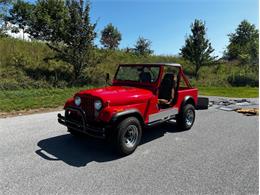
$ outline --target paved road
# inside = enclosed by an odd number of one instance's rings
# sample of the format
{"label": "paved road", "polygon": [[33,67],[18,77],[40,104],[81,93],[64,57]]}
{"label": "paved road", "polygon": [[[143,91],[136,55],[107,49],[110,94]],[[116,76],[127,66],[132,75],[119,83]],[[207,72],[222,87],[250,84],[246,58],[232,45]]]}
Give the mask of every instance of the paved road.
{"label": "paved road", "polygon": [[103,142],[86,138],[76,138],[66,132],[64,128],[56,122],[56,112],[38,114],[0,119],[0,185],[1,194],[114,194],[249,194],[258,194],[258,117],[254,116],[249,117],[233,112],[228,112],[210,108],[211,109],[197,111],[197,117],[193,128],[189,131],[179,132],[175,124],[169,124],[148,130],[144,134],[142,143],[132,155],[119,159]]}

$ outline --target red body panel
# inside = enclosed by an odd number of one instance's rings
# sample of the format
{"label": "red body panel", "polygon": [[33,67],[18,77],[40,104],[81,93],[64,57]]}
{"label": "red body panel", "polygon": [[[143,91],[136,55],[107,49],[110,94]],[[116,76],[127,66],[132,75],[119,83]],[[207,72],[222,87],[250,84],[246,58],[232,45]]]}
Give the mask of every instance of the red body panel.
{"label": "red body panel", "polygon": [[[113,86],[111,86],[100,88],[84,90],[74,94],[81,97],[87,94],[101,100],[103,104],[103,108],[98,114],[95,121],[109,122],[114,115],[119,112],[125,111],[131,109],[137,109],[142,116],[145,123],[149,123],[149,115],[161,112],[158,106],[158,88],[160,84],[162,78],[163,72],[163,66],[160,66],[160,72],[158,80],[152,84],[146,84],[142,83],[141,85],[135,82],[131,82],[125,81],[125,82],[113,80]],[[172,108],[176,108],[180,111],[182,103],[186,96],[191,96],[197,104],[198,91],[196,88],[192,88],[188,80],[185,76],[181,68],[180,67],[179,76],[182,77],[187,87],[183,88],[178,87],[178,94],[176,103],[174,104]],[[64,107],[65,108],[68,106],[75,106],[73,98],[70,98],[66,103]]]}
{"label": "red body panel", "polygon": [[198,90],[195,88],[180,88],[178,91],[178,97],[177,102],[174,106],[174,107],[179,109],[178,110],[180,113],[181,105],[183,101],[186,96],[190,96],[194,99],[195,103],[195,105],[197,104]]}
{"label": "red body panel", "polygon": [[109,102],[110,107],[111,106],[125,106],[138,103],[144,103],[151,97],[152,93],[151,91],[139,88],[132,87],[126,86],[108,86],[108,87],[86,90],[80,92],[76,94],[80,96],[85,94],[89,94],[100,99],[105,103],[105,102]]}

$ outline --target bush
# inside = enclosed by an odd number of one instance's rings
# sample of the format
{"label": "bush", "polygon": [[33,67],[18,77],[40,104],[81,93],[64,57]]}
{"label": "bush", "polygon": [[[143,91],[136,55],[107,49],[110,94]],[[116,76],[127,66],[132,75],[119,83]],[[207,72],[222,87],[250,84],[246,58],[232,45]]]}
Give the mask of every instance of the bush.
{"label": "bush", "polygon": [[14,79],[2,79],[0,83],[0,90],[15,90],[20,89],[20,87],[18,81],[17,81]]}
{"label": "bush", "polygon": [[52,88],[52,87],[47,81],[41,80],[36,81],[32,80],[29,78],[19,81],[15,79],[2,79],[0,85],[0,90],[10,90],[27,89],[33,89],[48,88]]}
{"label": "bush", "polygon": [[[84,73],[83,74],[85,75],[84,80],[85,84],[99,85],[104,85],[105,83],[105,76],[106,72],[99,66],[95,67],[93,67],[85,69]],[[82,83],[83,84],[84,86],[84,83]]]}
{"label": "bush", "polygon": [[228,80],[229,83],[233,86],[245,86],[258,87],[259,85],[259,79],[256,75],[251,73],[252,74],[243,74],[229,75],[227,80]]}

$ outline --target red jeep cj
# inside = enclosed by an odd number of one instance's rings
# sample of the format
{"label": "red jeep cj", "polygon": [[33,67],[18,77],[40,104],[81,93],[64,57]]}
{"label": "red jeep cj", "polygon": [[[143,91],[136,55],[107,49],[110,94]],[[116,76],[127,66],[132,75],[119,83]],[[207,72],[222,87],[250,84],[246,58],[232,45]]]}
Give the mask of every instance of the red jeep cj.
{"label": "red jeep cj", "polygon": [[[181,129],[186,130],[191,128],[195,119],[195,108],[197,103],[198,89],[192,88],[184,73],[180,64],[171,64],[160,63],[156,64],[120,64],[111,85],[106,87],[81,91],[75,94],[73,98],[68,99],[64,107],[65,111],[65,117],[58,113],[58,122],[66,126],[71,134],[78,135],[83,133],[89,135],[110,140],[116,147],[120,153],[126,155],[132,153],[138,145],[141,139],[143,128],[153,126],[170,120],[175,119]],[[109,76],[107,73],[107,80],[109,80]]]}

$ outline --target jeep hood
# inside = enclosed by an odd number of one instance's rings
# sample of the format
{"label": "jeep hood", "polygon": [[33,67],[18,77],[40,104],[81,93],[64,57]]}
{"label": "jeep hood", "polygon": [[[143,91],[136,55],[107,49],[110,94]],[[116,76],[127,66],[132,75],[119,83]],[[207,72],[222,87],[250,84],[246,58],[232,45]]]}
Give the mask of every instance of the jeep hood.
{"label": "jeep hood", "polygon": [[104,103],[108,101],[109,101],[109,105],[113,106],[126,105],[146,102],[152,95],[152,92],[148,90],[134,87],[126,86],[110,86],[106,87],[100,88],[85,90],[81,91],[75,95],[83,96],[86,94],[88,94],[96,97],[102,99]]}

